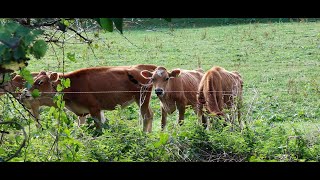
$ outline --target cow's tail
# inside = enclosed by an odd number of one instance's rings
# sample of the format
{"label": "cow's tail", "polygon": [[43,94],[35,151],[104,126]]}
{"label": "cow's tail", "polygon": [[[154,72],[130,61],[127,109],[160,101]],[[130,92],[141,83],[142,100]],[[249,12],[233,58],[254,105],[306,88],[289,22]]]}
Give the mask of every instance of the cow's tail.
{"label": "cow's tail", "polygon": [[208,112],[218,115],[224,115],[222,111],[223,106],[222,91],[222,83],[220,74],[216,71],[211,71],[206,78],[205,82],[204,83],[203,93],[206,100]]}

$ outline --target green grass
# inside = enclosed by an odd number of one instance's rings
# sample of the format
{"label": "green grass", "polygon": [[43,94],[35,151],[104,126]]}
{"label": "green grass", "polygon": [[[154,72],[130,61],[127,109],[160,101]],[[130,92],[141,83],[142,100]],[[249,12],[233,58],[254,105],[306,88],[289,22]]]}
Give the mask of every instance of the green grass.
{"label": "green grass", "polygon": [[[123,36],[117,33],[100,33],[97,38],[91,33],[87,33],[88,37],[95,39],[92,47],[82,44],[70,44],[79,41],[72,39],[66,41],[64,52],[65,56],[64,68],[66,72],[86,67],[97,66],[109,66],[142,64],[153,64],[172,68],[194,69],[200,66],[205,70],[217,65],[231,71],[235,70],[241,73],[244,81],[244,119],[248,124],[248,128],[243,132],[230,132],[230,128],[217,126],[208,132],[203,130],[196,125],[197,119],[190,109],[186,114],[186,123],[182,128],[176,125],[177,113],[169,116],[167,129],[164,134],[160,132],[160,121],[161,117],[159,101],[153,94],[151,103],[154,113],[153,133],[149,134],[141,133],[142,127],[138,120],[138,107],[134,104],[125,109],[105,112],[106,116],[110,119],[111,129],[105,131],[103,135],[93,141],[87,126],[78,129],[75,124],[69,128],[72,132],[70,136],[79,144],[79,150],[72,156],[67,154],[61,155],[59,160],[53,155],[51,161],[208,161],[212,161],[222,152],[226,152],[235,159],[247,161],[319,161],[319,148],[318,129],[320,117],[320,23],[316,19],[302,22],[291,22],[287,19],[237,19],[173,19],[171,26],[162,20],[155,19],[143,21],[138,25],[126,24]],[[32,136],[26,153],[22,153],[17,161],[22,161],[26,155],[26,161],[49,161],[46,155],[53,143],[53,139],[47,131],[40,132],[35,129],[32,122],[31,132]],[[31,71],[49,70],[62,72],[62,49],[54,45],[54,52],[52,45],[43,60],[30,60],[28,68]],[[1,105],[4,111],[0,112],[0,116],[8,119],[19,116],[14,111],[12,107],[3,105],[11,102],[2,97]],[[46,122],[49,118],[54,125],[56,120],[46,116],[49,108],[44,107],[41,116]],[[75,53],[76,62],[72,62],[66,58],[66,53]],[[67,112],[71,119],[77,119],[72,113]],[[167,139],[166,134],[170,138],[162,143],[159,138]],[[62,146],[61,151],[72,152]],[[55,126],[49,123],[48,127]]]}

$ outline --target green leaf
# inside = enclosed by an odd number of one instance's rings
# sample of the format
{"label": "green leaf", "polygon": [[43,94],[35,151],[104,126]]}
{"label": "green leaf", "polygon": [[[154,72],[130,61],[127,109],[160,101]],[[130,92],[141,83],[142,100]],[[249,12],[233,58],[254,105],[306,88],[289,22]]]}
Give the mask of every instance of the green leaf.
{"label": "green leaf", "polygon": [[100,18],[100,23],[99,23],[101,27],[105,30],[110,31],[108,32],[113,32],[113,25],[112,21],[108,18]]}
{"label": "green leaf", "polygon": [[11,51],[7,48],[6,48],[3,53],[2,55],[1,53],[3,60],[3,61],[8,63],[12,60],[12,56]]}
{"label": "green leaf", "polygon": [[110,18],[114,23],[116,28],[120,31],[121,34],[123,34],[123,28],[122,30],[123,24],[123,18]]}
{"label": "green leaf", "polygon": [[40,96],[40,93],[38,89],[34,89],[31,94],[33,98],[34,97],[35,98]]}
{"label": "green leaf", "polygon": [[14,59],[17,60],[26,59],[26,53],[24,49],[23,49],[21,45],[19,46],[17,46],[19,47],[15,49],[13,55]]}
{"label": "green leaf", "polygon": [[44,30],[35,29],[37,30],[33,30],[28,34],[24,37],[24,42],[26,46],[28,46],[34,41],[36,37],[42,34],[43,34]]}
{"label": "green leaf", "polygon": [[28,46],[34,41],[35,37],[34,35],[30,34],[24,37],[24,44],[26,47],[30,47]]}
{"label": "green leaf", "polygon": [[37,40],[34,44],[32,48],[32,53],[35,57],[35,58],[39,59],[44,56],[48,48],[47,43],[43,40]]}
{"label": "green leaf", "polygon": [[23,37],[30,33],[30,29],[20,25],[19,26],[16,31],[15,35],[19,37]]}
{"label": "green leaf", "polygon": [[60,92],[64,89],[63,88],[59,83],[57,86],[57,91]]}
{"label": "green leaf", "polygon": [[63,82],[63,86],[66,88],[69,88],[71,83],[69,78],[68,78]]}
{"label": "green leaf", "polygon": [[18,28],[22,26],[21,25],[15,22],[8,22],[5,26],[5,28],[7,31],[12,33],[17,31]]}
{"label": "green leaf", "polygon": [[53,107],[50,107],[48,114],[49,117],[54,113],[55,109],[55,107],[51,106]]}
{"label": "green leaf", "polygon": [[20,71],[19,75],[23,77],[28,83],[32,85],[33,83],[33,76],[32,76],[30,71],[25,68],[22,68]]}
{"label": "green leaf", "polygon": [[0,33],[0,42],[1,42],[6,46],[9,48],[15,48],[19,45],[20,41],[20,38],[16,37],[11,37],[11,34],[4,33]]}
{"label": "green leaf", "polygon": [[10,33],[8,32],[1,32],[0,35],[0,43],[1,41],[4,45],[1,46],[7,45],[8,45],[8,44],[11,40],[12,38]]}
{"label": "green leaf", "polygon": [[[63,109],[65,106],[65,101],[60,101],[62,102],[57,104],[58,108],[59,108]],[[61,115],[62,115],[62,114],[61,113]]]}
{"label": "green leaf", "polygon": [[66,137],[69,137],[71,133],[69,129],[67,128],[65,128],[63,132],[68,136]]}
{"label": "green leaf", "polygon": [[149,154],[153,159],[154,156],[152,152],[149,152]]}
{"label": "green leaf", "polygon": [[2,148],[0,148],[0,155],[6,155],[7,154],[5,150]]}
{"label": "green leaf", "polygon": [[157,148],[161,146],[161,142],[159,141],[153,144],[155,148]]}
{"label": "green leaf", "polygon": [[60,94],[55,97],[57,97],[57,101],[61,101],[62,99],[62,95]]}
{"label": "green leaf", "polygon": [[63,19],[62,22],[65,26],[69,27],[70,26],[70,22],[67,20]]}
{"label": "green leaf", "polygon": [[76,62],[75,55],[75,53],[72,53],[68,52],[67,55],[67,57],[70,61],[75,62]]}
{"label": "green leaf", "polygon": [[78,152],[79,151],[79,147],[81,147],[77,144],[75,144],[75,152]]}
{"label": "green leaf", "polygon": [[157,148],[161,146],[162,145],[166,144],[167,140],[168,142],[169,136],[170,135],[163,133],[160,135],[160,140],[157,142],[153,144],[155,148]]}
{"label": "green leaf", "polygon": [[160,135],[160,140],[161,144],[165,144],[168,140],[169,139],[169,135],[164,133]]}

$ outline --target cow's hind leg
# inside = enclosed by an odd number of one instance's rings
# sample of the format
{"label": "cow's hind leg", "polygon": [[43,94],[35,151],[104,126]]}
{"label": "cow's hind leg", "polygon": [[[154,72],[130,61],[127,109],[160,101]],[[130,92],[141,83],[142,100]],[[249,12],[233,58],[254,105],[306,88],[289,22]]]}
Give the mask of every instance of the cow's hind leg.
{"label": "cow's hind leg", "polygon": [[197,113],[198,119],[199,124],[203,125],[204,128],[207,128],[207,123],[208,119],[205,115],[203,109],[203,104],[199,103],[198,103],[196,108],[195,111],[196,115]]}
{"label": "cow's hind leg", "polygon": [[107,122],[106,121],[105,116],[104,118],[104,114],[102,110],[98,108],[92,108],[90,109],[89,110],[89,111],[93,119],[94,119],[95,125],[98,131],[101,131],[102,129],[103,123]]}

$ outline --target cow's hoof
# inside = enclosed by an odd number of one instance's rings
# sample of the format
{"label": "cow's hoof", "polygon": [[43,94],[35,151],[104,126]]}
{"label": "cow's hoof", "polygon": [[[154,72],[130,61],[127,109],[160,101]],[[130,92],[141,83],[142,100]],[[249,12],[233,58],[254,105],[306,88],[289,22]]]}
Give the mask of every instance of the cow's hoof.
{"label": "cow's hoof", "polygon": [[102,125],[102,128],[105,129],[110,129],[110,125],[106,123]]}
{"label": "cow's hoof", "polygon": [[96,137],[101,136],[103,134],[102,129],[97,129],[93,132],[93,136]]}

